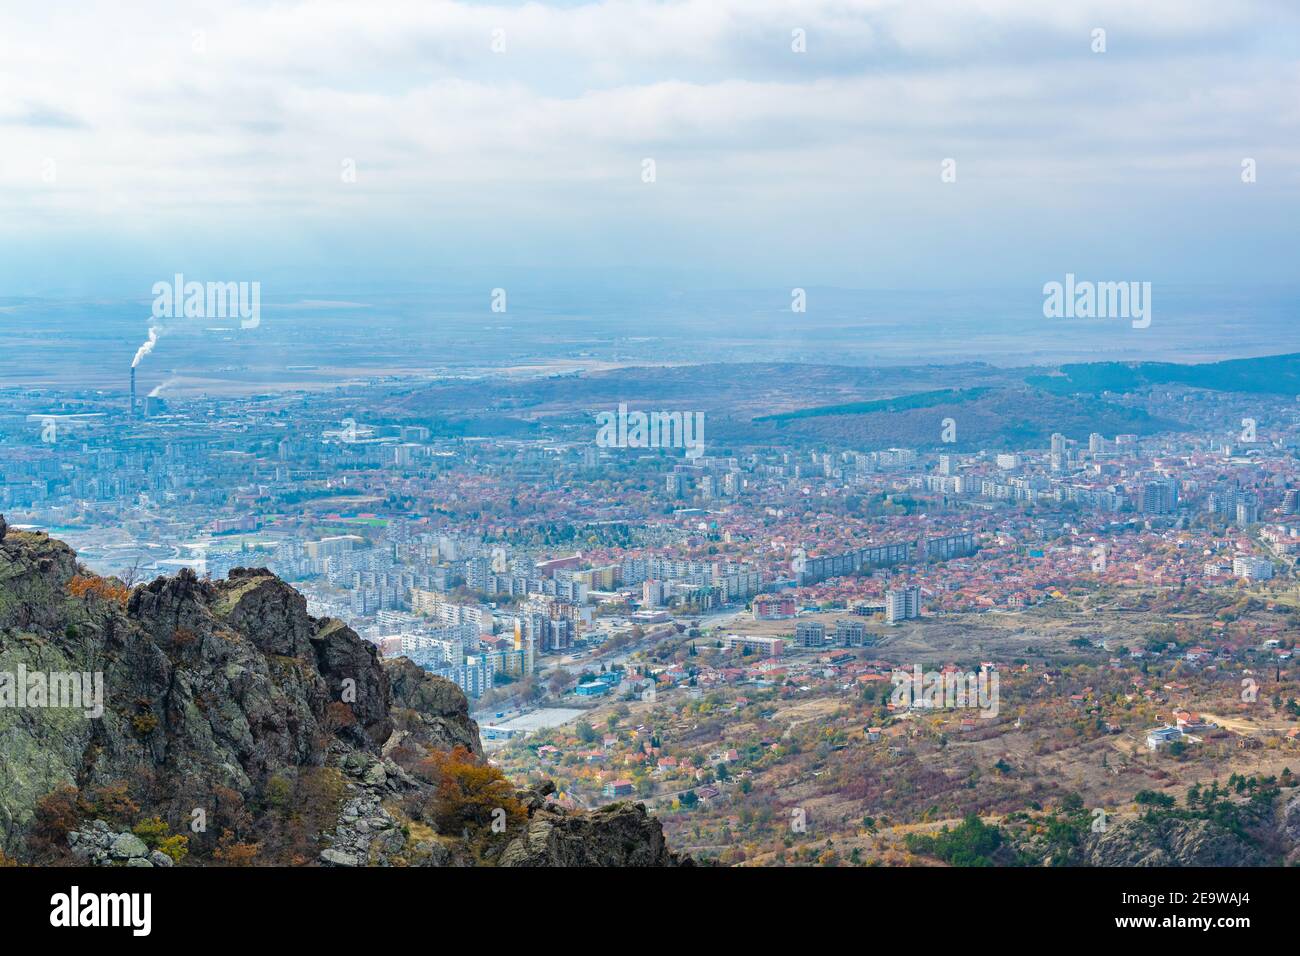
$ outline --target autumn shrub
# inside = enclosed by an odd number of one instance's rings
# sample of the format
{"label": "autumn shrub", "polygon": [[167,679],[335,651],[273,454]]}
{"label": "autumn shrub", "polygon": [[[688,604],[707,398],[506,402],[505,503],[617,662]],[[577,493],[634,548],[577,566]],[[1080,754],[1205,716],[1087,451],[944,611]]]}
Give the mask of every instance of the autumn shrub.
{"label": "autumn shrub", "polygon": [[71,577],[67,586],[68,593],[73,597],[85,599],[98,598],[125,607],[129,597],[129,591],[126,586],[115,580],[92,575],[78,575]]}
{"label": "autumn shrub", "polygon": [[151,849],[156,849],[168,856],[175,862],[180,862],[188,853],[188,837],[181,835],[172,835],[168,823],[157,816],[153,816],[137,822],[131,831]]}
{"label": "autumn shrub", "polygon": [[292,806],[293,788],[293,781],[283,775],[276,774],[272,776],[267,782],[264,789],[263,796],[268,808],[279,811],[284,811]]}
{"label": "autumn shrub", "polygon": [[32,849],[39,854],[66,845],[68,834],[78,826],[83,816],[84,810],[76,786],[64,785],[40,798],[35,804],[31,840]]}
{"label": "autumn shrub", "polygon": [[467,832],[473,837],[483,838],[506,832],[526,822],[527,814],[523,806],[514,795],[513,787],[499,769],[474,756],[462,745],[448,751],[433,751],[420,765],[421,774],[433,784],[434,794],[428,810],[429,817],[442,834],[457,835]]}
{"label": "autumn shrub", "polygon": [[259,862],[270,865],[304,865],[318,856],[323,833],[337,826],[339,814],[347,796],[347,780],[337,767],[301,767],[295,772],[276,773],[268,778],[261,791],[261,801],[266,811],[239,832],[242,841],[251,842],[254,838],[260,846]]}
{"label": "autumn shrub", "polygon": [[159,725],[158,719],[152,712],[145,712],[134,715],[131,719],[131,724],[135,735],[142,738],[148,736],[154,732]]}
{"label": "autumn shrub", "polygon": [[183,835],[172,835],[160,840],[157,849],[172,859],[174,863],[180,863],[188,854],[189,837]]}
{"label": "autumn shrub", "polygon": [[335,701],[329,704],[326,709],[325,722],[327,728],[332,734],[359,723],[351,707],[346,703]]}
{"label": "autumn shrub", "polygon": [[[97,787],[82,793],[74,785],[64,785],[40,798],[35,804],[29,846],[37,857],[48,859],[65,851],[69,833],[78,828],[87,819],[101,819],[115,826],[130,826],[141,808],[130,796],[125,782],[114,782]],[[136,833],[150,832],[153,826],[167,827],[161,820],[153,819],[136,824]],[[149,846],[156,845],[143,836]]]}
{"label": "autumn shrub", "polygon": [[213,854],[213,859],[222,865],[235,867],[255,865],[258,861],[261,849],[261,843],[239,842],[233,832],[227,829],[223,833]]}
{"label": "autumn shrub", "polygon": [[119,781],[91,789],[81,800],[81,809],[85,816],[103,819],[124,826],[139,813],[139,805],[131,798],[126,782]]}
{"label": "autumn shrub", "polygon": [[153,816],[142,820],[136,823],[131,831],[138,837],[151,849],[157,848],[160,842],[171,832],[167,823],[157,816]]}

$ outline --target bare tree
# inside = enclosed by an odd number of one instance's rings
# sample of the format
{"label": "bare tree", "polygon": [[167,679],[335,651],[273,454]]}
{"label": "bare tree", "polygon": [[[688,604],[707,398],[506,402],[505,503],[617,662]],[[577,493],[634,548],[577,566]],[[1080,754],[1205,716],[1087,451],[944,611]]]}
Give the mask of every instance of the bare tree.
{"label": "bare tree", "polygon": [[132,589],[139,579],[142,560],[138,555],[135,560],[128,570],[121,576],[121,580],[128,590]]}

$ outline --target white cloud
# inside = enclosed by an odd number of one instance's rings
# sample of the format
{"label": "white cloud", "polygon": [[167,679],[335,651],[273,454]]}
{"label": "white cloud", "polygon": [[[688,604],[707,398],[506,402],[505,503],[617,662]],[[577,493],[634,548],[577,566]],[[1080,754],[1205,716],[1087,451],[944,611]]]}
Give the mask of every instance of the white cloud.
{"label": "white cloud", "polygon": [[[797,191],[805,214],[832,218],[845,210],[933,203],[940,159],[957,157],[963,184],[986,204],[1076,189],[1198,186],[1232,172],[1242,155],[1256,156],[1276,183],[1296,183],[1295,57],[1267,42],[1279,24],[1297,25],[1286,3],[1195,0],[1067,4],[1027,0],[683,0],[617,0],[565,6],[425,2],[147,3],[80,15],[33,5],[10,16],[0,40],[0,136],[0,231],[160,236],[185,221],[250,234],[267,218],[317,223],[435,214],[442,229],[494,214],[559,227],[579,207],[612,228],[628,209],[664,219],[709,210],[780,223]],[[639,182],[641,158],[660,164],[652,203]],[[1092,54],[1088,32],[1098,25],[1108,32],[1108,53]],[[790,52],[790,31],[807,31],[808,53]],[[339,171],[347,158],[356,161],[357,183],[342,183]],[[506,53],[491,52],[492,30],[505,30]]]}

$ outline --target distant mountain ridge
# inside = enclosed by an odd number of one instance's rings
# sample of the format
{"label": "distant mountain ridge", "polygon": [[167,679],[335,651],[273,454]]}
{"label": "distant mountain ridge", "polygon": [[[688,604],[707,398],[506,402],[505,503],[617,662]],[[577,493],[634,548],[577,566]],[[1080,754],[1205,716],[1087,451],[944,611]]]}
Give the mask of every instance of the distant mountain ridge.
{"label": "distant mountain ridge", "polygon": [[1103,393],[1125,394],[1167,385],[1274,395],[1300,394],[1300,353],[1188,365],[1164,362],[1106,362],[1010,368],[972,362],[943,365],[869,367],[769,362],[629,367],[535,379],[493,379],[489,389],[482,380],[432,383],[395,389],[391,399],[377,403],[385,420],[426,424],[442,435],[556,435],[573,438],[593,429],[594,413],[625,405],[630,409],[700,410],[707,415],[708,442],[713,448],[764,442],[855,445],[866,450],[891,446],[936,447],[941,444],[939,421],[950,416],[956,420],[958,448],[1037,446],[1056,431],[1081,441],[1092,432],[1148,434],[1186,429],[1187,423],[1154,417],[1126,403],[1100,400]]}
{"label": "distant mountain ridge", "polygon": [[867,450],[891,447],[936,448],[964,451],[991,446],[1010,449],[1041,447],[1057,432],[1083,442],[1091,432],[1148,434],[1186,430],[1184,423],[1148,414],[1145,410],[1081,395],[1063,394],[1024,386],[936,390],[892,399],[807,408],[797,411],[756,418],[749,422],[724,421],[713,428],[721,441],[785,443],[840,444]]}
{"label": "distant mountain ridge", "polygon": [[1218,391],[1271,394],[1300,394],[1300,353],[1187,365],[1163,362],[1118,363],[1108,362],[1062,365],[1058,375],[1031,376],[1026,380],[1034,385],[1060,394],[1073,393],[1128,392],[1161,385],[1178,385]]}
{"label": "distant mountain ridge", "polygon": [[789,421],[804,418],[903,411],[974,400],[991,392],[991,387],[978,387],[966,389],[945,389],[923,392],[911,393],[894,398],[825,406],[816,406],[795,411],[756,417],[754,422]]}

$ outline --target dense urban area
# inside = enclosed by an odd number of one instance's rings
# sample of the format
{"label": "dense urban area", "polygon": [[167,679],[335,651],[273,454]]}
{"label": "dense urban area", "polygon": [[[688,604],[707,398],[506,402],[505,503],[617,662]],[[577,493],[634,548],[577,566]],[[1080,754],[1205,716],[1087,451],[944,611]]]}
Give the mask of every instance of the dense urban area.
{"label": "dense urban area", "polygon": [[[723,863],[871,864],[1064,861],[1079,856],[1087,833],[1157,824],[1169,814],[1241,819],[1300,772],[1300,712],[1294,663],[1300,544],[1300,397],[1172,383],[1098,392],[1112,416],[1142,424],[1130,433],[1009,424],[986,444],[964,437],[987,394],[979,387],[909,403],[829,407],[811,416],[785,405],[782,432],[750,435],[734,421],[690,448],[680,438],[695,411],[681,397],[628,412],[613,441],[598,441],[599,405],[538,418],[497,400],[495,425],[476,430],[408,410],[413,383],[382,378],[334,389],[234,396],[137,394],[133,369],[128,391],[7,388],[0,417],[0,508],[12,529],[38,529],[72,544],[89,570],[133,586],[187,567],[218,581],[237,568],[267,568],[306,595],[311,614],[341,618],[386,658],[402,657],[459,685],[470,700],[489,758],[514,780],[555,781],[549,802],[585,810],[628,796],[647,802],[676,850]],[[824,423],[897,413],[933,424],[911,447],[879,447],[825,430]],[[992,686],[975,707],[914,695],[900,701],[898,674]],[[1090,842],[1090,854],[1147,852],[1131,832],[1122,843]],[[458,384],[488,394],[505,386],[487,375]],[[1043,415],[1025,389],[1025,420]]]}

